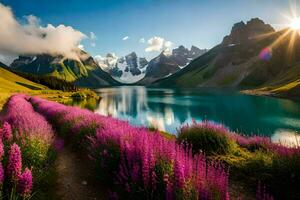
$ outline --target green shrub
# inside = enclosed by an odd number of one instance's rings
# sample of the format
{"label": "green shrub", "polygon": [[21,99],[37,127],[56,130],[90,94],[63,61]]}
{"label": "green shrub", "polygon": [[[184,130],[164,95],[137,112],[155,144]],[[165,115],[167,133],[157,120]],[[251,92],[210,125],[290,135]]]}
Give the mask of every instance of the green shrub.
{"label": "green shrub", "polygon": [[201,151],[205,152],[207,155],[218,154],[225,154],[229,152],[232,141],[229,137],[229,132],[224,126],[215,124],[215,123],[207,121],[199,123],[194,122],[192,125],[186,125],[182,127],[179,131],[178,136],[178,142],[182,143],[186,143],[192,146],[193,153],[197,153]]}
{"label": "green shrub", "polygon": [[86,94],[82,92],[77,92],[73,94],[70,96],[74,99],[86,99]]}

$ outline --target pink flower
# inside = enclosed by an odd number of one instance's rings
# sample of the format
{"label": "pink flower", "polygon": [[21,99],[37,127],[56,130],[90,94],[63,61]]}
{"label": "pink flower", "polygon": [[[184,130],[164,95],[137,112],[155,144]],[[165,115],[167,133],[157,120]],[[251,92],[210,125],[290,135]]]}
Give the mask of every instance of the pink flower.
{"label": "pink flower", "polygon": [[[35,105],[36,111],[58,127],[67,122],[71,127],[67,127],[70,137],[79,133],[85,133],[87,137],[81,139],[88,138],[87,142],[91,144],[86,145],[92,159],[99,161],[99,167],[111,174],[111,181],[122,186],[124,192],[134,197],[136,190],[136,184],[141,184],[138,187],[146,192],[145,196],[153,197],[165,195],[165,199],[170,200],[175,198],[176,192],[185,192],[187,186],[195,188],[195,194],[197,198],[212,199],[218,198],[225,199],[228,197],[228,175],[223,166],[213,162],[208,162],[203,154],[192,155],[192,149],[187,150],[183,145],[177,143],[175,139],[168,139],[164,137],[158,132],[151,132],[147,129],[132,126],[127,122],[93,113],[89,111],[77,108],[66,106],[35,97],[31,97],[29,102]],[[195,124],[192,126],[200,126],[208,129],[212,129],[227,135],[229,131],[226,127],[210,122],[204,122],[201,124]],[[156,194],[157,188],[161,182],[160,177],[161,171],[163,174],[163,186],[166,194]]]}
{"label": "pink flower", "polygon": [[2,141],[0,138],[0,162],[3,158],[4,154],[4,146]]}
{"label": "pink flower", "polygon": [[4,181],[4,176],[5,178],[4,174],[4,170],[1,162],[0,164],[0,187],[1,187]]}
{"label": "pink flower", "polygon": [[2,137],[3,141],[6,141],[11,139],[12,137],[12,130],[11,126],[8,122],[4,122],[3,126],[2,127],[1,129],[0,127],[0,136]]}
{"label": "pink flower", "polygon": [[24,172],[21,175],[18,181],[17,188],[18,193],[22,196],[24,197],[28,197],[30,194],[32,190],[32,172],[27,167]]}
{"label": "pink flower", "polygon": [[153,170],[152,174],[152,178],[151,176],[152,180],[152,184],[153,190],[156,190],[157,178],[156,174]]}
{"label": "pink flower", "polygon": [[166,200],[170,200],[173,199],[172,196],[173,191],[172,190],[172,186],[170,182],[170,178],[168,174],[164,174],[163,179],[165,186],[166,190],[165,197]]}
{"label": "pink flower", "polygon": [[184,183],[184,163],[182,162],[178,159],[175,160],[174,171],[175,181],[177,188],[182,188]]}
{"label": "pink flower", "polygon": [[12,144],[10,148],[8,161],[7,168],[7,174],[10,179],[14,182],[18,180],[19,176],[21,175],[22,165],[22,160],[20,147],[15,143],[13,144]]}

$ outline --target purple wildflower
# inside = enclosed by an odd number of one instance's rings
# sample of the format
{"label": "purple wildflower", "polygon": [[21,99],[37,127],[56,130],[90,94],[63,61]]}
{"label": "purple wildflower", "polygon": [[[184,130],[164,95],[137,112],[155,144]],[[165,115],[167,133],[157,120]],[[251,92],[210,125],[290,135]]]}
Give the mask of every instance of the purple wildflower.
{"label": "purple wildflower", "polygon": [[3,126],[2,127],[1,129],[0,127],[0,135],[3,140],[3,141],[7,141],[11,140],[12,136],[12,130],[11,126],[8,122],[4,122]]}
{"label": "purple wildflower", "polygon": [[21,175],[22,165],[22,160],[20,147],[15,143],[13,144],[12,144],[10,148],[8,161],[7,168],[7,175],[13,182],[17,181],[20,175]]}
{"label": "purple wildflower", "polygon": [[4,154],[4,145],[1,139],[0,140],[0,162],[3,158]]}
{"label": "purple wildflower", "polygon": [[[105,171],[109,172],[112,176],[114,183],[121,185],[124,191],[134,196],[135,189],[134,185],[138,183],[144,183],[140,186],[151,195],[155,194],[158,184],[160,183],[158,170],[164,173],[163,179],[166,199],[173,199],[177,191],[184,193],[187,181],[196,189],[196,193],[199,199],[205,194],[213,199],[215,194],[222,199],[226,199],[228,195],[228,175],[223,166],[214,163],[208,164],[205,156],[201,154],[193,155],[191,149],[188,150],[181,145],[177,143],[175,139],[168,139],[164,137],[158,132],[154,133],[145,128],[140,128],[132,126],[127,122],[93,113],[89,111],[67,106],[41,99],[33,96],[29,101],[36,106],[36,110],[56,126],[66,123],[70,125],[67,130],[71,136],[80,133],[84,130],[95,130],[95,135],[87,135],[89,144],[88,149],[93,160],[99,160],[99,166]],[[229,131],[225,127],[210,123],[204,123],[203,126],[220,130],[225,133]],[[117,163],[117,166],[111,166],[110,163]]]}
{"label": "purple wildflower", "polygon": [[174,168],[174,172],[176,187],[178,188],[182,188],[184,184],[184,163],[179,159],[181,158],[177,158],[175,162]]}
{"label": "purple wildflower", "polygon": [[48,149],[52,143],[54,138],[53,130],[50,124],[46,121],[44,117],[36,112],[30,102],[28,102],[26,96],[21,94],[17,94],[12,96],[9,100],[7,104],[5,109],[6,111],[3,117],[6,122],[3,126],[2,133],[4,141],[12,138],[12,128],[14,131],[14,136],[18,139],[30,138],[34,137],[36,139],[42,140]]}
{"label": "purple wildflower", "polygon": [[3,184],[5,176],[4,174],[4,170],[1,161],[0,164],[0,189]]}
{"label": "purple wildflower", "polygon": [[31,193],[32,189],[32,172],[27,167],[24,172],[23,172],[19,178],[17,186],[17,190],[20,195],[24,197],[28,197]]}

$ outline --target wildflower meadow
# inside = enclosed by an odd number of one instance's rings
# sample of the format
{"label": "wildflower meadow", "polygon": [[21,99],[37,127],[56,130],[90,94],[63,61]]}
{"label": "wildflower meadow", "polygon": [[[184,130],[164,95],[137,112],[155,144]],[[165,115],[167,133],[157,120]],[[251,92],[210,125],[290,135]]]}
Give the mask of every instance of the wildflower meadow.
{"label": "wildflower meadow", "polygon": [[[215,200],[242,199],[231,194],[231,179],[235,180],[236,174],[243,173],[252,177],[255,189],[254,196],[260,200],[270,200],[275,198],[268,193],[273,193],[280,184],[275,181],[273,185],[273,177],[280,175],[284,178],[280,181],[291,180],[283,177],[294,173],[293,184],[299,184],[299,147],[285,147],[281,145],[272,143],[269,139],[257,136],[249,137],[230,132],[227,128],[222,125],[207,121],[184,125],[178,129],[178,137],[167,137],[158,131],[154,131],[144,127],[134,127],[127,122],[107,116],[103,116],[84,109],[64,105],[36,97],[32,97],[19,94],[11,97],[2,110],[0,120],[0,183],[1,199],[28,199],[34,196],[35,191],[39,190],[39,184],[45,180],[43,173],[54,163],[56,154],[66,145],[71,146],[91,160],[95,169],[94,174],[99,182],[104,182],[109,188],[109,198],[114,199],[200,199]],[[259,163],[256,158],[260,155],[270,156],[271,162],[265,165]],[[262,171],[250,174],[253,167],[259,167]],[[275,192],[280,198],[282,193]],[[263,176],[266,172],[268,176]]]}

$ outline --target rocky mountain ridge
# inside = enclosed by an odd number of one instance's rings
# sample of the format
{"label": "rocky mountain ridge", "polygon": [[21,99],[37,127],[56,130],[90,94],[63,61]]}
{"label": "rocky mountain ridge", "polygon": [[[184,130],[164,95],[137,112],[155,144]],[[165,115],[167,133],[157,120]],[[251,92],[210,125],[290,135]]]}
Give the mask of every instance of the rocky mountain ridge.
{"label": "rocky mountain ridge", "polygon": [[196,87],[207,87],[247,89],[260,89],[264,91],[269,91],[273,94],[280,95],[297,96],[300,88],[300,72],[299,68],[300,58],[300,36],[296,34],[290,29],[284,29],[280,31],[275,31],[270,25],[266,24],[260,19],[255,18],[246,23],[240,22],[234,25],[230,34],[224,38],[223,42],[213,48],[203,55],[195,59],[186,67],[172,75],[154,83],[159,86]]}

